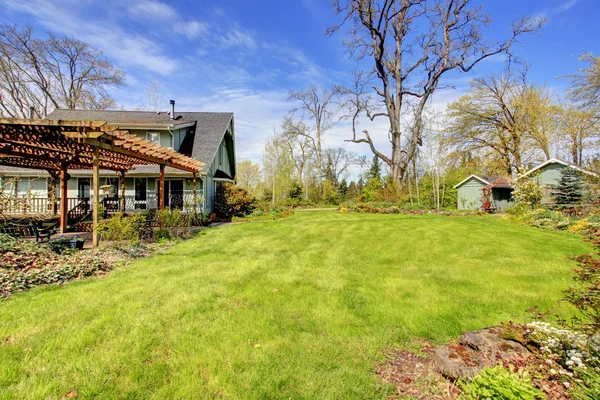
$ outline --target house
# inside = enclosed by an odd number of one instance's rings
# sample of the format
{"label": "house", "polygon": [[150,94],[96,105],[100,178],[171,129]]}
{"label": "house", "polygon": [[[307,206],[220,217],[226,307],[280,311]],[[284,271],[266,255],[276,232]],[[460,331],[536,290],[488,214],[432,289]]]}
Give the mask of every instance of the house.
{"label": "house", "polygon": [[522,179],[526,177],[533,176],[538,180],[543,191],[542,204],[553,203],[552,192],[552,188],[559,183],[561,176],[561,171],[567,168],[575,169],[581,173],[594,178],[598,178],[598,175],[594,173],[577,166],[555,158],[551,158],[543,163],[521,175],[518,179]]}
{"label": "house", "polygon": [[[506,210],[511,204],[511,196],[514,181],[509,178],[487,176],[474,174],[468,177],[453,187],[458,189],[458,210],[481,210],[487,208],[484,206],[486,194],[490,190],[489,209],[501,212]],[[542,204],[553,203],[552,192],[552,188],[559,183],[561,175],[561,171],[566,168],[572,168],[586,175],[598,178],[598,175],[582,168],[555,158],[552,158],[529,170],[517,178],[517,180],[522,179],[526,177],[533,176],[538,180],[543,191],[543,195]]]}
{"label": "house", "polygon": [[[171,112],[84,110],[57,109],[47,116],[47,120],[74,121],[105,121],[110,125],[205,163],[196,180],[197,196],[203,200],[197,208],[207,214],[212,212],[216,189],[218,182],[233,182],[235,175],[235,148],[234,119],[232,113],[201,112],[175,112],[175,103],[171,100]],[[154,209],[158,207],[157,194],[158,190],[159,169],[158,165],[136,165],[133,170],[125,172],[123,183],[115,172],[106,170],[99,170],[103,191],[102,198],[121,199],[124,195],[126,211],[130,212]],[[51,193],[49,174],[44,171],[4,166],[0,166],[0,174],[8,178],[17,176],[16,186],[4,189],[13,191],[18,196],[27,196],[39,199],[47,199]],[[185,210],[193,209],[193,174],[167,167],[165,173],[164,206],[173,209],[177,208]],[[68,197],[73,204],[90,199],[92,170],[69,169],[68,173],[70,177],[67,183]]]}

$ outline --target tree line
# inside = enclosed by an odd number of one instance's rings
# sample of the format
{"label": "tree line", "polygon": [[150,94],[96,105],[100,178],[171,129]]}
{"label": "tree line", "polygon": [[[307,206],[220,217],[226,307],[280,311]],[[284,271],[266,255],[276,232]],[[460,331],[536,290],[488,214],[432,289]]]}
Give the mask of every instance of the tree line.
{"label": "tree line", "polygon": [[[324,137],[333,124],[344,121],[349,130],[346,142],[367,144],[374,158],[370,165],[381,164],[381,183],[373,182],[377,199],[423,203],[436,207],[455,205],[456,191],[451,187],[470,173],[515,177],[539,162],[554,157],[594,169],[597,162],[600,85],[600,58],[588,53],[580,57],[585,66],[571,75],[569,91],[560,97],[547,88],[528,79],[528,67],[514,55],[513,49],[522,37],[538,31],[545,21],[539,18],[519,17],[514,20],[506,39],[492,42],[485,39],[484,32],[491,20],[481,7],[473,6],[471,0],[438,0],[430,2],[415,0],[335,0],[333,6],[341,22],[327,30],[327,35],[342,35],[348,54],[361,68],[353,71],[349,84],[321,88],[312,86],[305,90],[290,92],[291,110],[264,149],[260,166],[244,160],[239,166],[238,181],[259,196],[274,202],[283,201],[302,191],[303,199],[315,202],[334,202],[347,197],[345,189],[339,187],[345,177],[344,187],[361,188],[353,198],[362,199],[372,197],[372,190],[365,191],[373,177],[365,159],[357,156],[347,147],[336,149],[323,149]],[[430,103],[436,92],[451,88],[447,78],[475,70],[478,64],[490,57],[504,57],[506,68],[500,73],[472,79],[468,93],[451,103],[446,110],[432,110]],[[384,119],[388,126],[389,148],[378,147],[371,132],[360,123],[365,119],[369,121]],[[350,183],[347,172],[354,165],[359,166],[360,172]],[[252,179],[242,177],[252,171]]]}

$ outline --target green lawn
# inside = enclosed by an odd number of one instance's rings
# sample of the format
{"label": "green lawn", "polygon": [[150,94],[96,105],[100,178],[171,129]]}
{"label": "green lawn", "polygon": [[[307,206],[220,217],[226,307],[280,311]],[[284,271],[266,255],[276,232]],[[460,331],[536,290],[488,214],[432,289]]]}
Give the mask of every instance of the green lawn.
{"label": "green lawn", "polygon": [[525,318],[528,305],[554,306],[569,283],[573,263],[567,256],[589,251],[592,247],[576,236],[520,226],[499,217],[456,217],[344,214],[331,211],[305,211],[283,220],[237,224],[205,231],[197,238],[177,245],[164,254],[137,262],[104,278],[75,282],[62,287],[44,287],[0,303],[0,398],[59,398],[72,390],[81,398],[262,398],[385,398],[391,389],[375,376],[375,366],[388,346],[406,346],[419,337],[439,344],[467,330]]}

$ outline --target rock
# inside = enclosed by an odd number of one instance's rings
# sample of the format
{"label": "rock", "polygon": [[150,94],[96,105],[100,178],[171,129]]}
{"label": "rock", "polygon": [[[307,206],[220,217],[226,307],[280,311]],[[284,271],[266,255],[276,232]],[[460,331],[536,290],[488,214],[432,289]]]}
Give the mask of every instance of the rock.
{"label": "rock", "polygon": [[479,348],[484,346],[486,342],[484,337],[480,333],[476,332],[467,332],[461,336],[459,340],[459,344],[470,347],[473,349],[478,350]]}
{"label": "rock", "polygon": [[462,335],[459,339],[458,344],[451,344],[442,346],[437,349],[434,356],[434,362],[438,370],[445,376],[452,379],[465,378],[470,378],[474,376],[485,366],[493,367],[503,360],[508,361],[515,356],[528,356],[530,352],[526,347],[514,341],[505,339],[502,337],[504,330],[499,327],[492,327],[473,332],[468,332]]}
{"label": "rock", "polygon": [[440,373],[450,379],[467,378],[474,377],[485,365],[483,360],[479,352],[473,349],[457,344],[439,346],[434,355],[434,364]]}
{"label": "rock", "polygon": [[528,349],[519,343],[514,341],[502,338],[504,332],[503,328],[497,327],[483,329],[475,332],[467,332],[459,338],[459,344],[470,347],[483,353],[484,357],[491,361],[504,360],[508,360],[516,354],[524,355],[529,353]]}

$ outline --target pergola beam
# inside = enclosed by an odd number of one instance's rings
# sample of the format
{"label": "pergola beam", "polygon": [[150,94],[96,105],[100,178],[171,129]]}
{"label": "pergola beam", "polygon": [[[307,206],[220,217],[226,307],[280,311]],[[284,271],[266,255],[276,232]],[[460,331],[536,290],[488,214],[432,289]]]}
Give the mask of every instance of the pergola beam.
{"label": "pergola beam", "polygon": [[159,185],[159,208],[164,209],[164,188],[165,168],[169,167],[194,174],[194,207],[197,207],[196,175],[204,164],[197,160],[134,135],[110,125],[103,121],[73,121],[0,118],[0,165],[46,170],[52,175],[52,171],[60,171],[60,225],[62,233],[66,232],[68,221],[68,168],[77,169],[92,169],[93,195],[93,246],[98,246],[99,194],[100,168],[119,172],[124,211],[125,207],[125,188],[124,181],[125,171],[133,169],[137,165],[156,165],[160,166]]}

